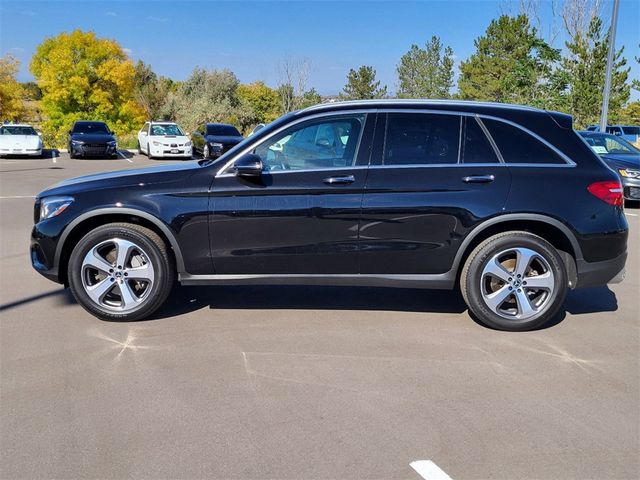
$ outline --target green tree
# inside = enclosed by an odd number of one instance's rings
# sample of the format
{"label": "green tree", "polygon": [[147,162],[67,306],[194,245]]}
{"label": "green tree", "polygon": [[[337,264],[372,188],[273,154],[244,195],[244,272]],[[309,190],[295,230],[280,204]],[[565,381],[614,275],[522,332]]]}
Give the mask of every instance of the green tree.
{"label": "green tree", "polygon": [[153,120],[164,119],[163,112],[164,107],[167,97],[173,86],[173,81],[165,77],[158,77],[149,64],[139,61],[135,64],[134,87],[134,96],[136,100],[145,112],[147,118]]}
{"label": "green tree", "polygon": [[376,71],[370,66],[363,66],[356,70],[350,69],[347,78],[347,82],[341,94],[341,98],[349,100],[383,98],[387,96],[387,86],[380,87],[380,81],[376,81]]}
{"label": "green tree", "polygon": [[237,89],[237,94],[240,102],[252,110],[254,116],[253,123],[268,123],[278,118],[280,111],[280,98],[277,91],[268,87],[263,81],[257,81],[251,84],[247,84],[239,85]]}
{"label": "green tree", "polygon": [[[605,78],[608,47],[608,33],[603,32],[601,18],[593,17],[586,32],[578,32],[573,39],[566,43],[568,54],[564,57],[560,68],[557,73],[565,84],[563,109],[573,115],[576,128],[583,128],[592,123],[597,123],[600,115]],[[615,53],[613,66],[609,105],[609,115],[613,118],[619,115],[621,109],[630,97],[630,87],[628,81],[629,67],[625,68],[626,60],[623,56],[624,47]]]}
{"label": "green tree", "polygon": [[134,66],[118,43],[112,40],[97,38],[94,33],[77,30],[69,33],[63,33],[47,39],[37,47],[36,52],[31,62],[30,68],[42,92],[42,111],[46,118],[43,124],[43,132],[48,143],[54,146],[64,146],[64,135],[75,120],[90,119],[106,121],[117,134],[125,134],[137,129],[144,120],[144,112],[135,100],[133,94],[135,70]]}
{"label": "green tree", "polygon": [[402,98],[448,98],[453,84],[453,69],[454,59],[453,50],[448,46],[444,47],[438,36],[432,36],[431,40],[422,48],[415,44],[411,46],[410,50],[401,57],[397,70],[399,85],[398,96]]}
{"label": "green tree", "polygon": [[25,112],[25,108],[23,100],[24,90],[21,84],[15,79],[18,71],[20,62],[12,56],[8,55],[0,59],[0,121],[19,121],[21,117]]}
{"label": "green tree", "polygon": [[298,102],[298,107],[301,109],[305,108],[321,103],[322,99],[318,92],[314,88],[310,88],[312,89],[306,91],[299,97]]}
{"label": "green tree", "polygon": [[475,40],[476,52],[460,66],[461,73],[458,84],[460,98],[467,99],[533,105],[546,108],[556,101],[551,91],[558,86],[553,82],[552,75],[554,65],[560,58],[559,50],[554,49],[538,36],[536,29],[531,26],[526,15],[520,15],[513,17],[503,15],[491,22],[484,35]]}

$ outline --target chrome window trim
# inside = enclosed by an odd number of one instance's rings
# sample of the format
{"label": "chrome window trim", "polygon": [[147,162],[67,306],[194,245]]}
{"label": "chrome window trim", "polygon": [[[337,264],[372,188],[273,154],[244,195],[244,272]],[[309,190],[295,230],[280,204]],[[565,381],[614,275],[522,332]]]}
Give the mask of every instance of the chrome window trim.
{"label": "chrome window trim", "polygon": [[500,164],[504,164],[506,163],[500,151],[497,146],[497,145],[484,124],[477,115],[474,115],[474,119],[484,133],[497,157]]}
{"label": "chrome window trim", "polygon": [[[259,145],[286,130],[300,123],[325,117],[347,116],[357,114],[364,115],[377,113],[377,109],[353,109],[355,110],[333,111],[325,112],[312,115],[308,115],[295,120],[284,125],[268,135],[249,145],[235,155],[220,168],[214,178],[223,177],[236,176],[231,172],[227,171],[239,157],[250,152]],[[279,171],[285,173],[290,173],[308,171],[323,171],[341,169],[351,169],[356,167],[356,165],[346,167],[337,167],[329,169],[317,169],[301,170]],[[364,128],[366,123],[366,118],[362,127],[354,155],[354,159],[356,159],[364,132]],[[271,174],[275,172],[267,172]]]}

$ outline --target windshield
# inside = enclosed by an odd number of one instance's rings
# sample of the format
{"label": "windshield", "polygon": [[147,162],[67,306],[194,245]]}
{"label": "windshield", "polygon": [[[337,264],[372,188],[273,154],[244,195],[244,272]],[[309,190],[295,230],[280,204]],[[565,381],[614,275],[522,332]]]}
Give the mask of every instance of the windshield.
{"label": "windshield", "polygon": [[640,135],[640,127],[634,126],[626,126],[622,128],[625,135]]}
{"label": "windshield", "polygon": [[207,125],[207,135],[226,136],[241,136],[238,130],[234,127],[230,125]]}
{"label": "windshield", "polygon": [[105,134],[110,134],[109,130],[106,124],[99,122],[93,123],[76,123],[73,128],[73,133],[88,134],[92,133]]}
{"label": "windshield", "polygon": [[611,154],[639,154],[640,150],[639,150],[625,140],[610,134],[600,134],[596,135],[589,135],[584,137],[585,140],[596,154],[600,155]]}
{"label": "windshield", "polygon": [[37,133],[32,127],[28,126],[5,126],[0,127],[0,134],[5,135],[37,135]]}
{"label": "windshield", "polygon": [[175,124],[164,124],[162,125],[152,125],[151,130],[151,136],[180,136],[184,135],[180,128]]}

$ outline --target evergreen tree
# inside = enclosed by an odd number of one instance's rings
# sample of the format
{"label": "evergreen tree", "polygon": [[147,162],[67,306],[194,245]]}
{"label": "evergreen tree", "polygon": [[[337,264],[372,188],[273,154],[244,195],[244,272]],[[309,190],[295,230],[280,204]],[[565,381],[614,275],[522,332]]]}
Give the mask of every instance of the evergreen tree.
{"label": "evergreen tree", "polygon": [[448,98],[453,84],[453,50],[448,46],[444,48],[438,36],[433,36],[423,49],[414,44],[407,53],[402,56],[397,67],[399,85],[398,96],[402,98]]}
{"label": "evergreen tree", "polygon": [[356,71],[351,68],[347,76],[347,83],[344,87],[340,96],[344,99],[368,99],[383,98],[387,96],[387,86],[380,87],[380,81],[376,81],[376,71],[370,66],[362,66]]}

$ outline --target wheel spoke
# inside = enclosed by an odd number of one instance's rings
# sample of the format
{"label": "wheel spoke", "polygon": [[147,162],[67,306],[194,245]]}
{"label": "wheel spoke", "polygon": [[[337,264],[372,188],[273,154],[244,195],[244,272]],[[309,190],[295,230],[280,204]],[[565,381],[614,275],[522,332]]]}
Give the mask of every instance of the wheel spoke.
{"label": "wheel spoke", "polygon": [[135,246],[134,244],[126,240],[120,239],[115,239],[116,251],[116,265],[125,268],[131,251]]}
{"label": "wheel spoke", "polygon": [[506,283],[511,275],[499,262],[497,258],[495,258],[490,261],[484,269],[483,274],[492,276]]}
{"label": "wheel spoke", "polygon": [[517,248],[516,251],[517,256],[516,260],[516,264],[514,274],[524,277],[533,258],[537,256],[536,252],[532,250],[524,248]]}
{"label": "wheel spoke", "polygon": [[83,267],[92,267],[108,275],[110,270],[114,267],[99,255],[95,248],[87,253],[83,261]]}
{"label": "wheel spoke", "polygon": [[515,291],[515,297],[517,302],[518,308],[518,317],[526,318],[532,315],[535,311],[531,304],[527,295],[523,290],[519,289]]}
{"label": "wheel spoke", "polygon": [[122,303],[121,308],[128,309],[132,308],[135,304],[139,302],[138,298],[134,294],[128,282],[124,281],[118,285],[120,290]]}
{"label": "wheel spoke", "polygon": [[492,293],[484,296],[485,301],[489,307],[496,313],[499,309],[499,308],[512,293],[507,284],[503,286],[503,287]]}
{"label": "wheel spoke", "polygon": [[101,304],[103,298],[114,286],[111,278],[108,277],[94,285],[85,287],[87,293],[92,300],[97,304]]}
{"label": "wheel spoke", "polygon": [[154,273],[152,265],[148,263],[139,267],[129,268],[126,270],[129,279],[133,279],[144,280],[149,282],[153,282],[154,278]]}
{"label": "wheel spoke", "polygon": [[552,291],[555,284],[554,279],[550,271],[539,275],[524,278],[527,284],[523,286],[526,289],[542,289]]}

